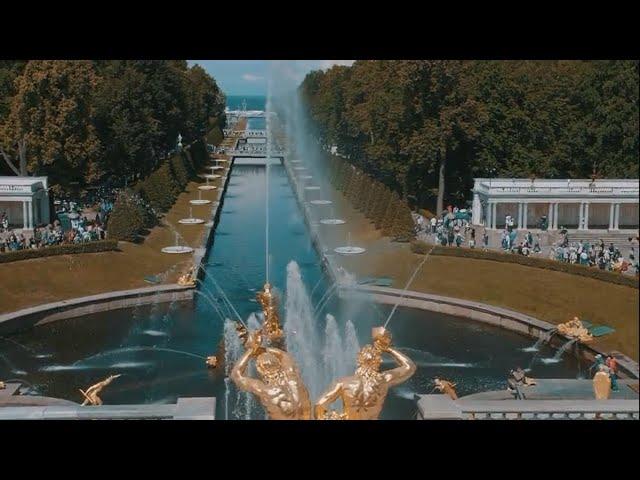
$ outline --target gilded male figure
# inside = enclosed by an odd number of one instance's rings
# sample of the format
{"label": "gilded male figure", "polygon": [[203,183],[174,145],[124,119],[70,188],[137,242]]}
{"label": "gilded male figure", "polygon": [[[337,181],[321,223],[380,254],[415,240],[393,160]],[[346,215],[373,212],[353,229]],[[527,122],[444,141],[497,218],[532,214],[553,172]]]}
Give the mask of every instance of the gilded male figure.
{"label": "gilded male figure", "polygon": [[[343,404],[344,416],[349,420],[373,420],[378,419],[389,389],[409,379],[416,372],[416,365],[411,359],[391,346],[391,334],[382,327],[373,328],[373,344],[365,345],[358,354],[357,363],[357,368],[353,376],[344,377],[336,381],[321,397],[317,402],[315,408],[315,419],[326,419],[335,418],[336,414],[328,410],[329,405],[340,398]],[[381,372],[382,354],[389,354],[398,366],[394,368]]]}
{"label": "gilded male figure", "polygon": [[[266,410],[270,419],[279,420],[311,420],[311,403],[308,391],[304,385],[301,375],[292,357],[286,352],[278,348],[262,346],[263,332],[259,330],[250,333],[245,343],[246,351],[233,367],[230,377],[239,389],[254,394]],[[252,378],[248,376],[246,371],[251,359],[255,359],[256,369],[260,378]]]}

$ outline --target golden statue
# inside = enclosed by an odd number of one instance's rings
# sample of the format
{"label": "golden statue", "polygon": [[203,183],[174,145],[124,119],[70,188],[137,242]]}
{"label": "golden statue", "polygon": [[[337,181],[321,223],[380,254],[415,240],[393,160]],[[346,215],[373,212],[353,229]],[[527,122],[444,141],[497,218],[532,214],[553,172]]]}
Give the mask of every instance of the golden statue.
{"label": "golden statue", "polygon": [[94,406],[98,405],[102,405],[103,403],[98,394],[108,385],[115,379],[121,376],[121,373],[116,375],[111,375],[106,379],[93,385],[86,390],[86,392],[81,389],[78,390],[84,395],[85,399],[81,406],[84,406],[90,404]]}
{"label": "golden statue", "polygon": [[182,286],[194,286],[195,284],[195,280],[193,277],[194,270],[194,266],[191,266],[189,270],[185,273],[179,277],[177,283]]}
{"label": "golden statue", "polygon": [[597,400],[605,400],[610,397],[611,389],[611,380],[607,365],[600,365],[598,372],[594,375],[593,380],[594,393]]}
{"label": "golden statue", "polygon": [[565,323],[562,323],[557,326],[558,333],[562,334],[570,338],[573,338],[583,343],[589,342],[593,340],[593,336],[577,317],[574,317],[573,319]]}
{"label": "golden statue", "polygon": [[458,399],[457,393],[455,388],[458,384],[436,377],[434,381],[435,388],[439,391],[448,395],[451,399],[456,400]]}
{"label": "golden statue", "polygon": [[337,412],[334,410],[327,410],[329,411],[325,411],[322,418],[318,418],[321,420],[347,420],[347,416],[346,413],[341,413]]}
{"label": "golden statue", "polygon": [[[311,420],[311,403],[308,391],[304,385],[299,371],[292,357],[286,352],[280,349],[271,347],[262,348],[263,333],[260,329],[249,334],[245,343],[246,351],[233,367],[230,377],[239,389],[252,393],[257,397],[267,412],[270,419],[279,420]],[[246,370],[251,358],[255,358],[257,371],[261,379],[246,377]]]}
{"label": "golden statue", "polygon": [[264,316],[263,332],[270,343],[277,344],[283,340],[283,332],[280,326],[277,301],[271,285],[267,282],[264,286],[262,291],[257,293],[256,297],[262,308]]}
{"label": "golden statue", "polygon": [[[322,419],[329,415],[328,406],[341,397],[346,419],[353,420],[373,420],[378,419],[388,392],[389,388],[404,382],[416,372],[416,366],[412,360],[397,350],[391,347],[391,335],[383,326],[372,329],[373,344],[365,345],[358,354],[357,363],[357,368],[354,375],[337,380],[321,397],[317,402],[315,408],[315,415],[316,419]],[[395,368],[380,372],[383,352],[389,354],[399,366]]]}
{"label": "golden statue", "polygon": [[0,390],[2,390],[6,388],[6,384],[4,382],[0,381]]}
{"label": "golden statue", "polygon": [[218,360],[216,356],[214,355],[212,356],[208,356],[206,359],[206,364],[208,368],[216,368],[218,365]]}

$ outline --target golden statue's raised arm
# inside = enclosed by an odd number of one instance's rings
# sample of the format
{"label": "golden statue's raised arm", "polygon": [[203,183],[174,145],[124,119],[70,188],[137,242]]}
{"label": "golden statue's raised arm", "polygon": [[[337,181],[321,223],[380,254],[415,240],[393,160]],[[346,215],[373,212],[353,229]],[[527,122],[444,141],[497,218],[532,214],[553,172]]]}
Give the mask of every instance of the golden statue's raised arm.
{"label": "golden statue's raised arm", "polygon": [[399,351],[388,346],[384,351],[393,357],[393,358],[399,366],[397,367],[383,372],[383,375],[389,387],[395,386],[409,379],[415,372],[417,368],[415,364],[410,358]]}
{"label": "golden statue's raised arm", "polygon": [[239,389],[258,395],[265,387],[264,383],[260,381],[247,376],[245,374],[250,361],[256,354],[256,352],[248,349],[245,352],[233,367],[230,376],[232,380]]}
{"label": "golden statue's raised arm", "polygon": [[341,397],[343,386],[341,381],[337,381],[331,386],[329,390],[324,393],[316,403],[315,408],[315,419],[324,419],[328,412],[328,407],[340,397]]}

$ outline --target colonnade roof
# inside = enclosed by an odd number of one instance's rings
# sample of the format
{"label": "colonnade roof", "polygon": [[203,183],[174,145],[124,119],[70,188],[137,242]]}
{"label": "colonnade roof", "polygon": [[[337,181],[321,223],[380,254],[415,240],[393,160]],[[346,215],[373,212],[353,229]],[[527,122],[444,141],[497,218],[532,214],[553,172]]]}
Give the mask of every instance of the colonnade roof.
{"label": "colonnade roof", "polygon": [[555,197],[600,198],[621,198],[638,199],[640,190],[639,185],[640,179],[533,179],[511,178],[475,178],[473,192],[488,197],[515,197],[523,199],[541,197],[546,198]]}

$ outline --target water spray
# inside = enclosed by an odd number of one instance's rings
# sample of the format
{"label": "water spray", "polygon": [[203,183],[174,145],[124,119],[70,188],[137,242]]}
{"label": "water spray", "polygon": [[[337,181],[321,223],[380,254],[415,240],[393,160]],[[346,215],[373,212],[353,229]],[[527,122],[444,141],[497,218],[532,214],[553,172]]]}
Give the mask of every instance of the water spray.
{"label": "water spray", "polygon": [[431,248],[425,255],[424,259],[421,262],[417,267],[405,286],[402,294],[394,306],[387,319],[383,327],[386,328],[398,307],[400,302],[406,295],[409,287],[415,278],[418,272],[424,264],[435,247],[436,245],[435,243]]}

